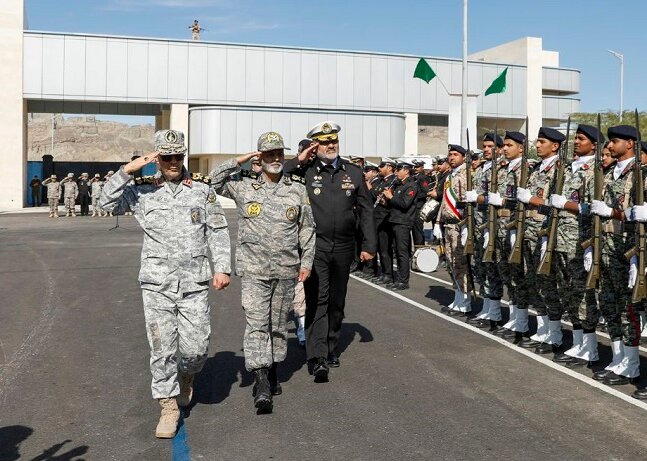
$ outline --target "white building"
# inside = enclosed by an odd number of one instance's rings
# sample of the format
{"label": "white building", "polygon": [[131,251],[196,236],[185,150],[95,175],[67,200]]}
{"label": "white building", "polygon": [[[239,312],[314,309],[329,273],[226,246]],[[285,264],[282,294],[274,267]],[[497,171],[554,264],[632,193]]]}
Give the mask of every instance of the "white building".
{"label": "white building", "polygon": [[[30,112],[142,115],[155,115],[157,128],[175,128],[188,133],[190,168],[205,171],[219,156],[251,151],[260,132],[274,130],[283,134],[288,144],[295,147],[314,123],[331,118],[341,124],[341,154],[361,154],[369,157],[435,154],[460,139],[461,60],[432,57],[425,57],[439,77],[428,84],[412,77],[419,57],[377,53],[283,47],[29,31],[25,29],[23,0],[6,0],[0,22],[0,34],[4,39],[0,54],[0,105],[0,139],[4,139],[2,156],[10,170],[0,188],[0,209],[15,209],[24,206],[26,186],[25,167],[26,114]],[[473,147],[477,136],[497,125],[501,129],[521,129],[528,114],[531,137],[542,124],[557,125],[579,109],[579,71],[559,68],[559,53],[543,50],[541,38],[526,38],[472,55],[468,65],[468,126]],[[506,93],[485,97],[481,94],[505,68],[509,67]],[[418,133],[429,127],[437,134],[424,143]]]}

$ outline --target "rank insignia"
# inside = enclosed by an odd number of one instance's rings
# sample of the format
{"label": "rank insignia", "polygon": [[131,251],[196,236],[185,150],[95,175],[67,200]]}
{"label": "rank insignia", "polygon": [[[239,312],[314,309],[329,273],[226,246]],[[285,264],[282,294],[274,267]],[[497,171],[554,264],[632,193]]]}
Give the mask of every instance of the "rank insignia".
{"label": "rank insignia", "polygon": [[204,222],[204,213],[202,208],[191,208],[190,213],[191,219],[191,223],[194,224],[199,224]]}
{"label": "rank insignia", "polygon": [[262,187],[261,184],[256,183],[252,183],[252,186],[254,190],[257,190],[261,188]]}
{"label": "rank insignia", "polygon": [[249,217],[256,217],[260,215],[262,210],[261,204],[257,202],[253,202],[248,205],[246,210]]}
{"label": "rank insignia", "polygon": [[294,222],[296,219],[298,215],[298,211],[296,207],[289,207],[286,211],[286,217],[289,221]]}
{"label": "rank insignia", "polygon": [[315,195],[319,195],[321,193],[321,189],[319,188],[315,188],[313,191],[313,192]]}
{"label": "rank insignia", "polygon": [[355,187],[353,183],[342,183],[341,186],[342,190],[353,190]]}

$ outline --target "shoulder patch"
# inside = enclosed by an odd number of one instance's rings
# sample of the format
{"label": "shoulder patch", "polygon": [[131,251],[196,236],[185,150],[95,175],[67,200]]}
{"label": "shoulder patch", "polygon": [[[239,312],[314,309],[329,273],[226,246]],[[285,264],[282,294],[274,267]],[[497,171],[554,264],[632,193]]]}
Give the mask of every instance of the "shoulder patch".
{"label": "shoulder patch", "polygon": [[145,176],[143,177],[138,177],[134,178],[135,184],[137,185],[154,184],[155,182],[155,177],[153,176]]}
{"label": "shoulder patch", "polygon": [[204,175],[200,173],[191,173],[191,179],[195,182],[201,182],[206,184],[209,185],[211,184],[211,180],[210,176]]}
{"label": "shoulder patch", "polygon": [[306,181],[304,177],[295,174],[291,174],[293,175],[290,175],[290,179],[295,182],[298,182],[304,185],[306,184]]}
{"label": "shoulder patch", "polygon": [[240,176],[243,177],[248,177],[252,179],[258,179],[259,175],[256,173],[252,171],[248,170],[241,170],[240,172]]}

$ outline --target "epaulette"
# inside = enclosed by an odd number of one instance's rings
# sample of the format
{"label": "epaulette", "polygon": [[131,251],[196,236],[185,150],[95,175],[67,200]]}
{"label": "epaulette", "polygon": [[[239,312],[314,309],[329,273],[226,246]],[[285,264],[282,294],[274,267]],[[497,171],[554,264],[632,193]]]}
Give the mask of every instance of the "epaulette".
{"label": "epaulette", "polygon": [[206,175],[202,175],[201,173],[192,173],[191,176],[192,180],[196,182],[201,182],[206,184],[209,185],[211,184],[211,180],[210,176]]}
{"label": "epaulette", "polygon": [[306,181],[304,177],[295,174],[291,174],[289,177],[291,181],[298,182],[304,185],[306,184]]}
{"label": "epaulette", "polygon": [[155,177],[153,176],[145,176],[143,177],[138,177],[134,178],[135,184],[137,185],[154,184],[155,182]]}
{"label": "epaulette", "polygon": [[241,170],[240,173],[241,177],[248,177],[252,179],[258,179],[259,175],[256,173],[250,170]]}

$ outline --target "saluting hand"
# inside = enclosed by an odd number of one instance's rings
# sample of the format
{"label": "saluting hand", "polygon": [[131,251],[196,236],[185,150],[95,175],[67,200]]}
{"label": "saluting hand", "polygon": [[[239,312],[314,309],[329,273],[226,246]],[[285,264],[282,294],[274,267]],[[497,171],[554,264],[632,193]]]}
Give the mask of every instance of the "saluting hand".
{"label": "saluting hand", "polygon": [[315,141],[313,142],[297,156],[298,160],[300,164],[306,164],[315,157],[316,153],[319,143]]}
{"label": "saluting hand", "polygon": [[225,289],[230,283],[230,278],[229,274],[223,273],[216,273],[215,275],[214,273],[212,284],[215,289],[219,291]]}
{"label": "saluting hand", "polygon": [[311,270],[305,269],[306,268],[301,268],[299,272],[298,278],[298,282],[304,282],[309,278],[311,274]]}
{"label": "saluting hand", "polygon": [[260,151],[254,151],[237,157],[236,160],[239,166],[254,158],[260,155]]}
{"label": "saluting hand", "polygon": [[141,169],[146,165],[151,163],[156,162],[160,152],[153,152],[137,158],[133,160],[124,166],[124,172],[130,175]]}

